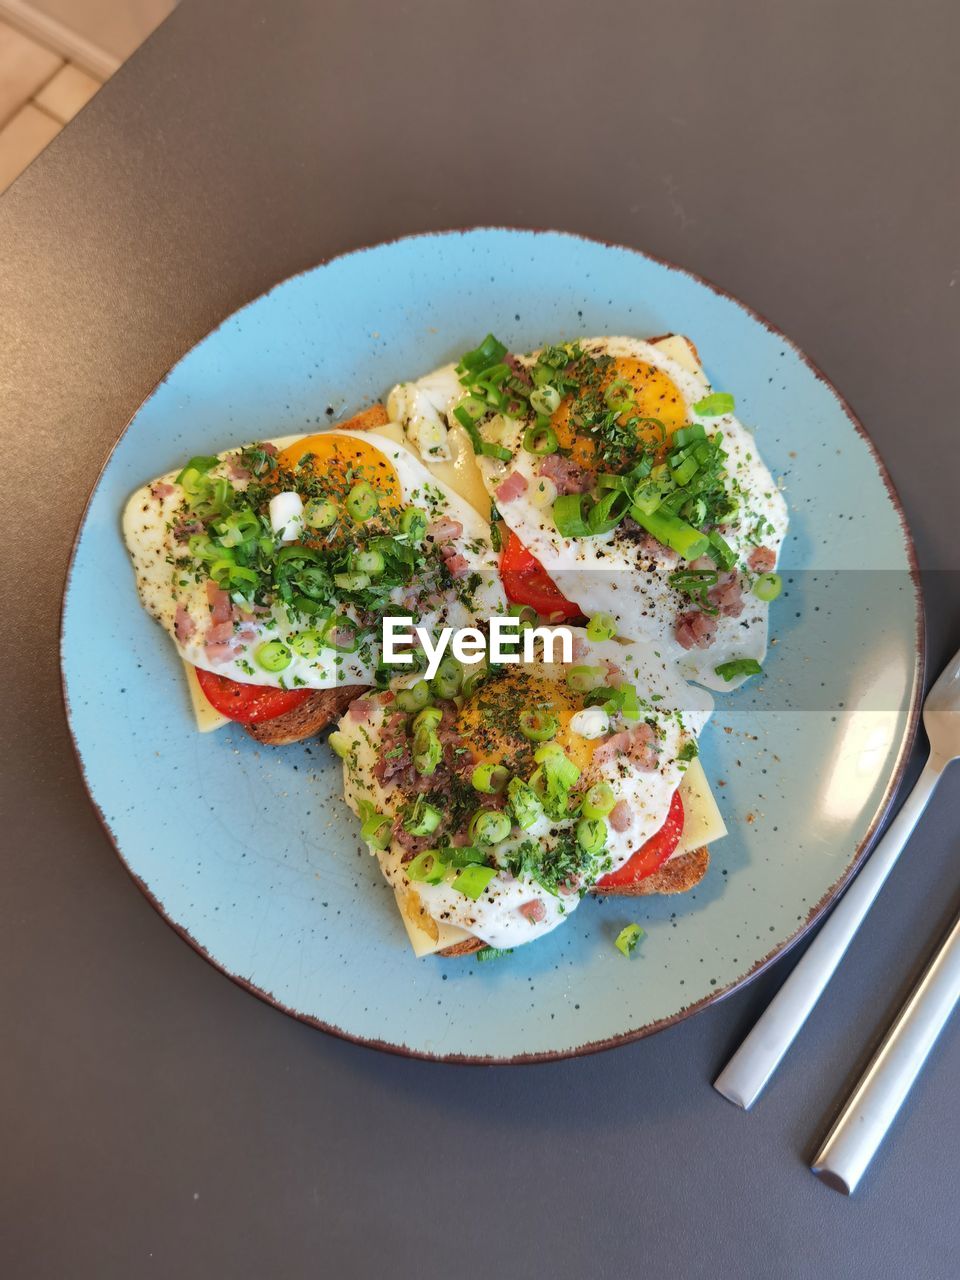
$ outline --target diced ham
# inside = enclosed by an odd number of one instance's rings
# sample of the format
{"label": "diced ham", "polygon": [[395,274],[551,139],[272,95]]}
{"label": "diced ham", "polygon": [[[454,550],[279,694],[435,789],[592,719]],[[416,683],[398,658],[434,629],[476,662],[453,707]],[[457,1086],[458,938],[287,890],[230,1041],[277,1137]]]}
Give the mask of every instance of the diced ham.
{"label": "diced ham", "polygon": [[574,633],[571,648],[573,663],[581,663],[583,659],[587,657],[590,651],[590,647],[587,641],[579,634]]}
{"label": "diced ham", "polygon": [[501,504],[513,501],[524,494],[528,487],[527,479],[518,471],[514,471],[503,480],[500,485],[496,487],[495,491],[497,502]]}
{"label": "diced ham", "polygon": [[231,641],[234,637],[234,626],[231,620],[213,623],[208,629],[206,633],[205,640],[206,644],[219,644]]}
{"label": "diced ham", "polygon": [[625,832],[633,825],[634,819],[633,811],[626,800],[621,799],[615,805],[609,816],[609,821],[613,830],[619,833]]}
{"label": "diced ham", "polygon": [[191,536],[203,533],[204,527],[201,521],[197,520],[183,521],[174,524],[172,531],[175,539],[180,542],[186,542]]}
{"label": "diced ham", "polygon": [[232,458],[226,464],[226,469],[231,478],[239,483],[248,482],[252,477],[251,471]]}
{"label": "diced ham", "polygon": [[261,443],[260,447],[263,452],[271,456],[277,456],[278,452],[277,446],[268,442],[266,443]]}
{"label": "diced ham", "polygon": [[546,918],[546,907],[543,901],[539,899],[533,899],[520,905],[518,909],[520,913],[532,924],[540,923]]}
{"label": "diced ham", "polygon": [[621,668],[611,659],[605,659],[604,662],[608,686],[617,687],[624,682],[624,674]]}
{"label": "diced ham", "polygon": [[436,519],[427,527],[426,536],[436,544],[445,543],[461,536],[463,532],[463,526],[461,522],[444,516]]}
{"label": "diced ham", "polygon": [[211,610],[212,620],[214,624],[232,620],[232,606],[228,592],[220,587],[212,580],[208,580],[206,584],[206,597]]}
{"label": "diced ham", "polygon": [[706,649],[713,643],[718,625],[717,618],[695,610],[678,615],[675,625],[675,637],[680,645],[687,650],[695,648]]}
{"label": "diced ham", "polygon": [[756,573],[765,573],[773,570],[776,563],[776,552],[764,546],[759,546],[752,550],[747,561],[748,567]]}
{"label": "diced ham", "polygon": [[444,557],[444,563],[451,576],[455,578],[459,578],[463,576],[469,568],[469,561],[462,555],[457,553]]}
{"label": "diced ham", "polygon": [[351,702],[348,713],[350,718],[357,723],[366,723],[370,718],[373,711],[373,704],[372,700],[364,698],[359,698]]}
{"label": "diced ham", "polygon": [[515,354],[511,353],[507,353],[504,357],[503,362],[508,365],[515,377],[526,385],[531,387],[532,381],[529,369],[521,362]]}
{"label": "diced ham", "polygon": [[717,584],[707,592],[707,597],[711,605],[719,611],[721,615],[729,617],[738,617],[743,612],[744,604],[741,586],[736,574],[730,573],[720,575]]}
{"label": "diced ham", "polygon": [[593,764],[599,766],[614,760],[621,756],[625,756],[642,771],[649,772],[656,768],[658,761],[658,752],[655,730],[648,724],[643,722],[628,730],[622,731],[609,738],[595,750],[592,758]]}
{"label": "diced ham", "polygon": [[230,660],[235,656],[236,650],[234,642],[213,642],[207,641],[205,644],[205,654],[208,660],[213,663],[222,663]]}
{"label": "diced ham", "polygon": [[173,494],[175,490],[173,485],[163,481],[156,481],[150,488],[151,495],[157,500],[161,500]]}
{"label": "diced ham", "polygon": [[196,632],[196,625],[192,617],[182,604],[178,604],[175,615],[174,628],[176,639],[182,644],[187,642]]}
{"label": "diced ham", "polygon": [[558,494],[584,493],[592,487],[594,478],[593,473],[559,454],[551,454],[542,459],[538,468],[538,474],[551,480],[556,487]]}

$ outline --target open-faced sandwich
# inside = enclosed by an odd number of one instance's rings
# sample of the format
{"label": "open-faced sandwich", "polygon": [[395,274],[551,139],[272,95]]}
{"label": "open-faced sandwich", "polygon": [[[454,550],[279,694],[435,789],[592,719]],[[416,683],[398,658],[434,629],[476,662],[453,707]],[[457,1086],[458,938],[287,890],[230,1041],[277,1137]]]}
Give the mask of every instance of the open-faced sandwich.
{"label": "open-faced sandwich", "polygon": [[[783,497],[734,411],[733,396],[711,390],[693,344],[684,338],[592,338],[514,354],[491,335],[457,362],[394,388],[385,402],[319,434],[273,440],[190,461],[132,495],[123,525],[143,603],[169,633],[188,671],[198,725],[205,730],[235,719],[263,744],[286,745],[340,722],[330,741],[344,765],[345,797],[392,888],[416,954],[490,954],[539,937],[564,922],[585,894],[677,893],[693,888],[708,870],[707,847],[726,832],[698,757],[697,740],[713,706],[705,687],[728,691],[763,669],[770,603],[781,590],[776,564],[788,521]],[[383,619],[405,617],[436,637],[442,628],[481,628],[508,611],[571,628],[572,660],[458,662],[447,656],[434,673],[385,660]]]}

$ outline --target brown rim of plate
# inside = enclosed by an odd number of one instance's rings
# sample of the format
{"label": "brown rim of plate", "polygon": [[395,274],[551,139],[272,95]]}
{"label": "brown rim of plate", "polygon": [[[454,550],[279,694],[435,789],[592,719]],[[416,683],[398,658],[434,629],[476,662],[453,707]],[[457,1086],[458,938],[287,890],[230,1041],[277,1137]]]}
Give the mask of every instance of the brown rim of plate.
{"label": "brown rim of plate", "polygon": [[484,225],[411,233],[357,246],[324,258],[262,291],[223,318],[219,324],[200,336],[181,356],[178,365],[199,343],[218,331],[231,317],[286,283],[345,257],[408,240],[464,235],[484,230],[556,235],[630,252],[687,277],[734,304],[788,346],[835,398],[858,435],[865,442],[900,523],[914,591],[916,618],[916,658],[908,717],[895,764],[877,809],[847,868],[811,909],[798,929],[733,981],[671,1015],[632,1030],[565,1049],[502,1057],[488,1055],[432,1054],[400,1044],[357,1035],[284,1004],[272,994],[221,965],[195,937],[168,915],[163,905],[128,864],[104,814],[91,791],[73,728],[63,669],[64,615],[79,542],[91,503],[115,451],[139,413],[176,366],[171,366],[134,410],[108,452],[81,513],[68,561],[60,613],[61,690],[68,729],[82,781],[100,822],[123,867],[152,906],[182,939],[231,981],[285,1014],[351,1043],[409,1058],[465,1065],[525,1065],[585,1056],[639,1040],[669,1027],[718,1002],[745,986],[795,946],[807,933],[849,883],[867,855],[890,810],[905,772],[920,721],[926,660],[926,632],[921,580],[915,547],[897,489],[874,443],[848,402],[817,364],[791,339],[755,309],[705,277],[662,258],[627,245],[556,229]]}

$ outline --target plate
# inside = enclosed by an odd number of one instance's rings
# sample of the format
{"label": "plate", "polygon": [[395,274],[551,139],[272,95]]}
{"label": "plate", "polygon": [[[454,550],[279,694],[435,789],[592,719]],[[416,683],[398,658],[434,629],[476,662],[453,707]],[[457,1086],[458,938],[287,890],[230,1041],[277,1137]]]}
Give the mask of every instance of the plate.
{"label": "plate", "polygon": [[[89,792],[127,869],[176,930],[229,976],[289,1013],[346,1038],[417,1056],[492,1062],[544,1059],[597,1050],[655,1031],[717,1000],[756,974],[801,935],[850,877],[893,796],[915,728],[922,684],[922,611],[911,540],[889,479],[868,437],[840,396],[795,346],[747,307],[684,271],[631,250],[554,232],[478,229],[407,238],[347,254],[287,281],[231,317],[183,358],[136,414],[104,467],[78,535],[63,604],[62,661],[68,717]],[[267,436],[311,431],[381,397],[393,383],[454,358],[491,329],[515,350],[580,335],[685,333],[694,338],[713,384],[736,392],[738,417],[755,428],[762,455],[785,490],[793,520],[783,554],[784,593],[771,610],[775,643],[762,678],[719,700],[701,751],[730,830],[700,887],[681,898],[587,900],[565,928],[494,963],[413,959],[390,892],[339,795],[340,765],[320,740],[281,751],[260,747],[238,727],[196,734],[180,666],[169,640],[140,607],[118,524],[123,504],[134,488],[191,456]],[[646,934],[630,961],[612,946],[620,927],[636,919]]]}

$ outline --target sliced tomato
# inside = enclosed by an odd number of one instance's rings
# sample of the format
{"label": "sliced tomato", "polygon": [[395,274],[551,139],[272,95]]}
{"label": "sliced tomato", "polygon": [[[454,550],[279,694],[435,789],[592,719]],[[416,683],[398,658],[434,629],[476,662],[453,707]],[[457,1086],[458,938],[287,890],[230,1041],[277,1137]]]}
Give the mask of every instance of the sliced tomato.
{"label": "sliced tomato", "polygon": [[678,790],[673,797],[666,821],[661,829],[641,846],[622,867],[598,881],[598,888],[622,887],[633,884],[658,870],[674,851],[678,845],[684,826],[684,807]]}
{"label": "sliced tomato", "polygon": [[506,595],[514,603],[531,607],[542,616],[558,615],[570,619],[583,615],[579,607],[564,596],[536,558],[527,549],[514,532],[510,531],[500,562],[500,572]]}
{"label": "sliced tomato", "polygon": [[255,723],[274,719],[292,710],[304,702],[313,693],[311,689],[284,690],[279,688],[241,683],[224,676],[196,667],[195,671],[202,691],[209,702],[218,712],[232,720],[242,723]]}

